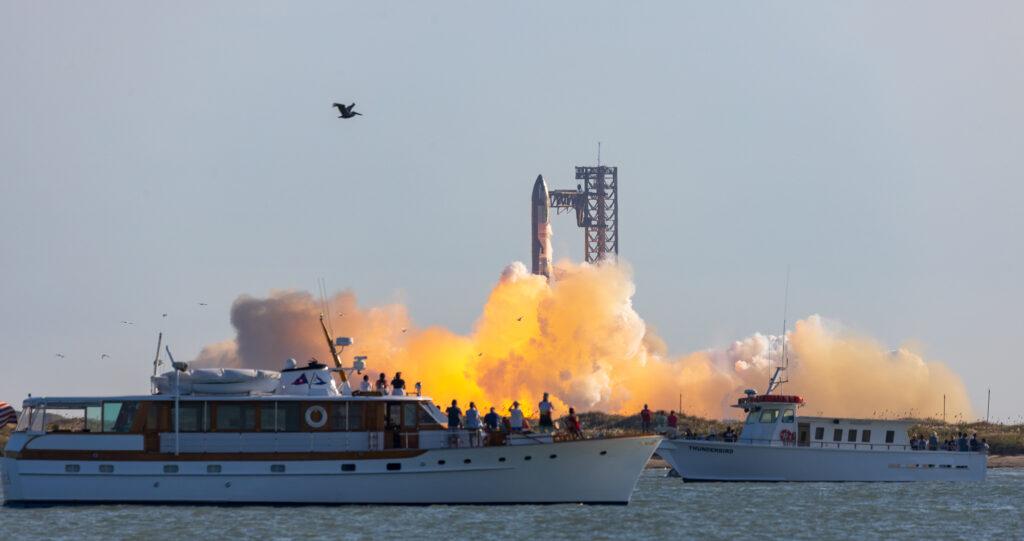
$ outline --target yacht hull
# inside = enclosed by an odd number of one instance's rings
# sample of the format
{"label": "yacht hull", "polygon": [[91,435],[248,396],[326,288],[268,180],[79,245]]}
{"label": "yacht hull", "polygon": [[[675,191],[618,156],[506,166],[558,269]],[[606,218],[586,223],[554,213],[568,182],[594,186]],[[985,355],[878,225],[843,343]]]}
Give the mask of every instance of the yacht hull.
{"label": "yacht hull", "polygon": [[560,503],[627,504],[643,467],[659,444],[660,436],[641,436],[508,446],[415,450],[402,457],[320,460],[314,452],[301,460],[249,459],[211,459],[200,454],[115,460],[24,459],[7,456],[0,461],[5,504],[104,503],[325,504],[459,504]]}
{"label": "yacht hull", "polygon": [[987,457],[984,453],[966,452],[871,449],[850,449],[822,447],[806,447],[676,439],[666,439],[660,445],[657,452],[686,481],[748,481],[825,482],[836,481],[893,482],[924,481],[985,481]]}

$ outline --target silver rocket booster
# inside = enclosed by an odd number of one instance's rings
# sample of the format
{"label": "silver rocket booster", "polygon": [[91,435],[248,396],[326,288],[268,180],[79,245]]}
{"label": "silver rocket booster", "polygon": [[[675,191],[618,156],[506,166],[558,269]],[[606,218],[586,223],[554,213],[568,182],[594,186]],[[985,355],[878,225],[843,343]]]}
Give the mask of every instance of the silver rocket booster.
{"label": "silver rocket booster", "polygon": [[538,175],[533,188],[531,200],[532,232],[531,238],[532,244],[532,273],[550,277],[551,272],[550,265],[550,243],[549,204],[548,189],[542,175]]}

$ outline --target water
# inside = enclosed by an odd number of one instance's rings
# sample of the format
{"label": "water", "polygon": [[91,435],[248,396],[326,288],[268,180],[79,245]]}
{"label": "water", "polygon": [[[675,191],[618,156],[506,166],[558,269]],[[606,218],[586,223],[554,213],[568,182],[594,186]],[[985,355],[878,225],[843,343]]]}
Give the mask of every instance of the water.
{"label": "water", "polygon": [[39,508],[0,508],[0,539],[95,539],[106,538],[150,540],[169,539],[242,539],[398,538],[599,539],[727,539],[744,538],[855,539],[1024,539],[1024,469],[991,469],[985,483],[710,483],[684,484],[659,470],[644,471],[629,506],[416,506],[270,507],[163,506],[74,506]]}

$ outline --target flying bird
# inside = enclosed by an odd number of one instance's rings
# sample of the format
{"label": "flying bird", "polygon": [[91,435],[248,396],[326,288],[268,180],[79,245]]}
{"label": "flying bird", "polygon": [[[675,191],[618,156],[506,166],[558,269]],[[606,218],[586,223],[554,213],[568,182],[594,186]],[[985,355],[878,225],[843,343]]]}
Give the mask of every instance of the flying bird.
{"label": "flying bird", "polygon": [[66,356],[62,355],[64,354],[58,353],[55,355],[60,358],[64,358]]}
{"label": "flying bird", "polygon": [[407,331],[407,329],[406,328],[402,328],[401,331],[402,333],[406,333]]}
{"label": "flying bird", "polygon": [[163,317],[167,317],[168,314],[167,313],[163,313],[162,316]]}
{"label": "flying bird", "polygon": [[517,321],[522,321],[522,316],[521,316],[517,318]]}
{"label": "flying bird", "polygon": [[203,306],[207,306],[207,303],[203,302],[199,302],[198,305]]}
{"label": "flying bird", "polygon": [[361,113],[353,111],[355,103],[347,106],[343,104],[339,103],[333,103],[332,107],[336,107],[339,111],[339,118],[345,118],[343,119],[351,118],[357,115],[361,115]]}
{"label": "flying bird", "polygon": [[101,360],[105,358],[110,358],[110,356],[109,355],[104,353],[105,354],[101,354]]}
{"label": "flying bird", "polygon": [[122,320],[121,323],[127,325],[133,325],[134,323],[130,321],[124,320]]}

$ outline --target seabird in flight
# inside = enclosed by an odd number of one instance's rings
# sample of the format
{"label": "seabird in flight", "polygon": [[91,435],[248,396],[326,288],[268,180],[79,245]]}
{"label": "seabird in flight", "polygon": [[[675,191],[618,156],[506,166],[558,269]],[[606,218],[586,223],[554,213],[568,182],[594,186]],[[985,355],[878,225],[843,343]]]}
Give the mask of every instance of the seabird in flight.
{"label": "seabird in flight", "polygon": [[339,118],[345,118],[343,119],[351,118],[357,115],[361,115],[361,113],[353,111],[355,103],[347,106],[343,104],[339,103],[333,103],[332,107],[336,107],[339,111]]}

